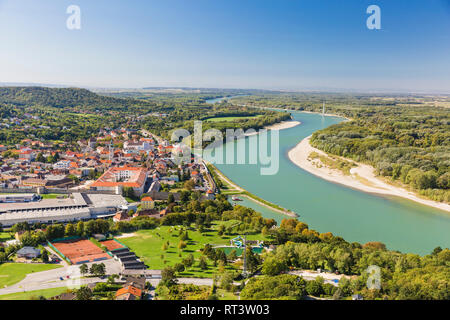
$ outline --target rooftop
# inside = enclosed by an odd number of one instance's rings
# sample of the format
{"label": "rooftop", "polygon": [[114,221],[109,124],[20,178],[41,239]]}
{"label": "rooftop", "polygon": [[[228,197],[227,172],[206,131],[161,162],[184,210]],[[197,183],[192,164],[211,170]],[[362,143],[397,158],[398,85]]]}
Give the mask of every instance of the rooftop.
{"label": "rooftop", "polygon": [[[117,186],[130,187],[140,188],[145,184],[146,178],[146,170],[143,168],[125,166],[123,167],[113,167],[109,169],[96,181],[90,187],[113,187]],[[127,177],[121,174],[121,172],[127,172]]]}
{"label": "rooftop", "polygon": [[128,286],[127,286],[118,290],[116,294],[116,297],[126,294],[131,294],[135,296],[140,297],[143,291],[131,285]]}

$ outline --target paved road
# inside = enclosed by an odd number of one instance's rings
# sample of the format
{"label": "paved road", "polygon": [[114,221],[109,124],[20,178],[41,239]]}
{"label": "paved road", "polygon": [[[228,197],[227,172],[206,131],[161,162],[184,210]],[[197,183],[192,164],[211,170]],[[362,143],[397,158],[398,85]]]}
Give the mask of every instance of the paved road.
{"label": "paved road", "polygon": [[[95,278],[81,278],[79,271],[79,266],[69,266],[61,268],[29,274],[23,280],[18,283],[11,286],[0,289],[0,295],[19,292],[39,290],[62,287],[72,287],[91,283],[108,281],[107,279]],[[315,271],[305,270],[295,270],[288,273],[301,276],[306,280],[313,280],[320,275],[326,282],[336,286],[338,285],[332,280],[339,280],[343,277],[349,277],[349,276],[323,272],[319,273]],[[178,283],[211,286],[214,280],[207,278],[178,278]],[[106,267],[106,274],[119,274],[121,271],[120,263],[112,259],[103,261]],[[150,279],[149,281],[155,288],[162,279]],[[88,266],[93,265],[90,262]],[[60,280],[61,276],[64,280]],[[235,284],[238,285],[237,281]]]}
{"label": "paved road", "polygon": [[[39,290],[62,287],[66,287],[70,288],[76,285],[86,285],[90,283],[102,282],[106,282],[108,279],[94,278],[80,278],[80,275],[76,275],[71,268],[74,268],[76,272],[80,266],[72,266],[35,273],[27,275],[25,279],[18,283],[9,287],[0,289],[0,295],[1,295],[19,292]],[[203,285],[210,286],[213,284],[213,280],[206,278],[178,278],[178,283],[185,284]],[[120,271],[120,264],[112,259],[104,262],[107,269],[107,274],[118,274]],[[150,279],[149,281],[153,287],[157,286],[162,279]],[[64,278],[64,280],[60,280],[60,276]],[[65,278],[69,275],[70,279]],[[154,297],[154,289],[152,293]]]}
{"label": "paved road", "polygon": [[69,266],[68,262],[61,258],[61,256],[54,251],[56,250],[53,250],[50,246],[46,245],[44,245],[44,247],[47,251],[56,256],[60,258],[61,259],[60,264],[64,266],[64,267],[68,267]]}
{"label": "paved road", "polygon": [[[79,271],[79,266],[75,265],[51,270],[33,273],[29,274],[20,282],[5,288],[0,288],[0,295],[19,292],[39,290],[62,287],[72,287],[97,282],[104,282],[108,279],[92,278],[81,278]],[[112,259],[102,261],[106,267],[106,274],[116,274],[120,273],[121,269],[120,263]],[[92,265],[94,263],[89,263],[88,266]],[[60,280],[61,276],[64,280]]]}
{"label": "paved road", "polygon": [[[22,281],[11,286],[0,289],[0,295],[8,294],[12,293],[48,289],[62,287],[68,287],[68,288],[81,285],[86,285],[90,283],[101,282],[105,282],[108,280],[95,277],[96,278],[82,278],[79,272],[79,265],[69,266],[56,269],[45,271],[28,274]],[[213,279],[201,278],[178,278],[179,283],[211,286],[213,283]],[[106,274],[119,274],[121,271],[121,267],[120,263],[112,259],[102,261],[106,267]],[[148,281],[155,287],[157,286],[161,279],[152,279]],[[86,264],[90,267],[93,263]],[[60,280],[61,276],[64,280]]]}
{"label": "paved road", "polygon": [[[213,279],[205,278],[178,278],[178,283],[183,284],[187,284],[202,285],[211,286],[213,283]],[[155,287],[158,285],[161,280],[162,279],[151,279],[147,282],[149,282]]]}

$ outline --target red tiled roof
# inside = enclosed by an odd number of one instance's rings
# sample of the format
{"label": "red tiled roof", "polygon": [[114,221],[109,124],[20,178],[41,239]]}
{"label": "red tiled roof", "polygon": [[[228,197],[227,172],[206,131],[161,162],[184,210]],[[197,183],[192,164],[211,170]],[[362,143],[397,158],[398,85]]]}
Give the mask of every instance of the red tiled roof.
{"label": "red tiled roof", "polygon": [[[119,186],[139,188],[142,187],[145,182],[146,178],[146,171],[144,168],[132,167],[125,166],[123,167],[114,167],[110,168],[95,182],[90,187],[112,187]],[[135,174],[127,181],[115,182],[115,173],[120,171],[135,171]]]}
{"label": "red tiled roof", "polygon": [[129,293],[134,295],[140,297],[143,291],[135,287],[130,285],[130,286],[125,287],[120,289],[116,292],[116,297]]}

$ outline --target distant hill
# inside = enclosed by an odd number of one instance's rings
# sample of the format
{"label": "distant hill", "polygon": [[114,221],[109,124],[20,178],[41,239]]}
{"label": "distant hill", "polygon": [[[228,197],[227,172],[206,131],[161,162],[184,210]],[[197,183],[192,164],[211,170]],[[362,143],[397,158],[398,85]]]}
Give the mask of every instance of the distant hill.
{"label": "distant hill", "polygon": [[60,88],[38,87],[26,86],[28,87],[0,87],[0,103],[18,106],[39,106],[74,109],[75,108],[83,108],[86,110],[123,110],[135,106],[153,106],[149,103],[132,99],[126,99],[103,96],[92,92],[86,89],[74,88]]}

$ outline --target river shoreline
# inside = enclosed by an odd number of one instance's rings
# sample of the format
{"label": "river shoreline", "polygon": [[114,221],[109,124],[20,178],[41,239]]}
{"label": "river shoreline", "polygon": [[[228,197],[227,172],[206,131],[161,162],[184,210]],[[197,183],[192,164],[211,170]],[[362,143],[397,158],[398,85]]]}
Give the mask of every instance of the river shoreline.
{"label": "river shoreline", "polygon": [[288,121],[284,121],[271,125],[264,127],[264,129],[271,130],[282,130],[291,128],[301,124],[301,122],[299,121],[294,120],[290,120]]}
{"label": "river shoreline", "polygon": [[[276,208],[275,206],[280,207],[275,204],[270,205],[263,202],[262,201],[270,202],[264,199],[260,198],[256,196],[239,186],[223,174],[217,167],[203,159],[206,163],[212,165],[214,169],[220,178],[225,181],[230,185],[241,193],[235,194],[244,197],[258,204],[276,212],[293,218],[298,218],[299,216],[298,214],[289,210],[283,208],[283,210]],[[292,128],[301,124],[301,121],[291,120],[287,120],[264,127],[263,129],[268,130],[282,130]],[[260,134],[257,132],[253,132],[255,133],[245,134],[246,137]]]}
{"label": "river shoreline", "polygon": [[331,169],[324,166],[316,160],[309,159],[310,152],[315,152],[320,155],[327,156],[325,152],[311,146],[310,141],[311,136],[304,139],[288,152],[288,156],[289,160],[299,167],[325,180],[336,183],[365,192],[374,194],[401,197],[425,205],[439,209],[450,213],[450,205],[443,203],[421,198],[414,193],[403,188],[391,185],[379,178],[374,173],[374,168],[368,165],[355,162],[353,160],[340,157],[341,159],[355,163],[358,167],[350,169],[350,175],[344,175],[341,170]]}
{"label": "river shoreline", "polygon": [[[288,121],[284,121],[270,125],[263,127],[263,130],[272,130],[276,131],[281,130],[292,128],[301,124],[301,121],[289,120]],[[244,134],[245,137],[249,137],[252,136],[257,135],[261,132],[256,131],[255,132],[249,133]]]}
{"label": "river shoreline", "polygon": [[[275,207],[274,206],[280,207],[277,205],[273,204],[273,206],[267,204],[257,199],[258,197],[252,194],[235,183],[230,179],[223,174],[219,169],[212,164],[203,159],[203,161],[214,168],[215,172],[219,177],[221,179],[227,183],[237,191],[235,195],[244,197],[252,201],[273,211],[284,215],[290,217],[294,218],[298,218],[300,216],[296,213],[286,209],[282,210]],[[263,201],[270,202],[261,198]]]}

